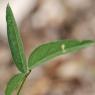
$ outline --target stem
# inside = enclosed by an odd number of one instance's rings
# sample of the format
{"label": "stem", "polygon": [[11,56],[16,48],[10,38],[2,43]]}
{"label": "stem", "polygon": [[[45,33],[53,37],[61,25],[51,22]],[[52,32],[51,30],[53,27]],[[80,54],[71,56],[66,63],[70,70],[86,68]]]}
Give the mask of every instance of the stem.
{"label": "stem", "polygon": [[27,78],[31,72],[31,69],[25,76],[17,92],[17,95],[19,95],[24,84]]}

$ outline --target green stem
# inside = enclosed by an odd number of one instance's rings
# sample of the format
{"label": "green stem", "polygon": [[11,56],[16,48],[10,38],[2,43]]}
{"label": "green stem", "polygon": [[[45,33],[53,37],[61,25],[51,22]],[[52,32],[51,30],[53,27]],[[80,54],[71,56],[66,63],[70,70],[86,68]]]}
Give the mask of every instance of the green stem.
{"label": "green stem", "polygon": [[17,95],[19,95],[24,84],[27,78],[31,72],[31,69],[25,76],[17,92]]}

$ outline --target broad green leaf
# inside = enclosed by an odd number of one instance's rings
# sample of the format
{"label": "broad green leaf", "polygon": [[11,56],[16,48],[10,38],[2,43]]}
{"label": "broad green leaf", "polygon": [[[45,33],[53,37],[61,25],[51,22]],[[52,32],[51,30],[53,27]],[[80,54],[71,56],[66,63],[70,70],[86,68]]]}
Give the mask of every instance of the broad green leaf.
{"label": "broad green leaf", "polygon": [[25,76],[25,74],[21,73],[19,74],[18,74],[11,78],[7,85],[5,93],[5,95],[14,95],[12,94],[16,89],[17,88],[21,85],[21,84]]}
{"label": "broad green leaf", "polygon": [[56,57],[57,56],[68,53],[74,51],[76,51],[84,47],[87,47],[94,43],[95,43],[94,41],[87,40],[83,41],[71,40],[58,40],[60,41],[51,42],[41,45],[34,50],[31,54],[28,61],[28,67],[31,69],[38,65],[50,60],[51,59]]}
{"label": "broad green leaf", "polygon": [[25,58],[23,46],[19,31],[18,30],[15,20],[14,16],[13,15],[12,11],[9,5],[9,3],[6,10],[6,16],[7,26],[7,30],[8,40],[12,55],[14,62],[18,68],[21,72],[26,72],[27,71],[26,60]]}

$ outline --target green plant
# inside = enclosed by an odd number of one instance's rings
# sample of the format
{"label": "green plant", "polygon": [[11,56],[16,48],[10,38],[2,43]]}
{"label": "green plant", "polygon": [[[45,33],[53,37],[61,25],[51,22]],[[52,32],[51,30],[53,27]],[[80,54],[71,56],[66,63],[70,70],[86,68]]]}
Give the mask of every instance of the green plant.
{"label": "green plant", "polygon": [[43,44],[39,46],[35,49],[34,49],[29,57],[28,62],[27,62],[25,57],[24,52],[22,41],[20,35],[18,31],[19,31],[16,24],[15,19],[13,15],[12,11],[9,4],[8,5],[6,9],[6,16],[7,26],[7,30],[8,40],[11,52],[14,62],[16,66],[20,72],[20,73],[11,78],[7,85],[5,93],[5,95],[12,95],[13,92],[16,88],[17,90],[17,95],[19,95],[24,83],[28,76],[31,72],[33,68],[54,58],[60,55],[76,51],[82,48],[87,47],[95,43],[94,41],[88,40],[81,41],[75,40],[60,40],[56,41]]}

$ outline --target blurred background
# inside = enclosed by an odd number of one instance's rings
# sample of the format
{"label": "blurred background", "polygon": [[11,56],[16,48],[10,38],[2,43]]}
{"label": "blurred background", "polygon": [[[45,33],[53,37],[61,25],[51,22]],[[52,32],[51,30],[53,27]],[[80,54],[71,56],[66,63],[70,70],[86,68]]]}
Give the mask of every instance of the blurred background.
{"label": "blurred background", "polygon": [[[22,37],[26,56],[28,58],[30,53],[32,50],[34,48],[40,44],[51,41],[61,39],[76,39],[81,40],[88,39],[95,40],[95,0],[0,0],[0,95],[4,95],[4,91],[6,87],[8,81],[13,75],[18,73],[18,71],[15,66],[12,59],[8,45],[6,31],[7,33],[6,26],[6,21],[5,17],[6,13],[6,6],[8,2],[9,2],[12,9]],[[22,95],[95,95],[95,46],[92,46],[92,47],[80,50],[79,52],[62,56],[59,57],[52,61],[35,68],[30,75],[27,80],[22,90]]]}

